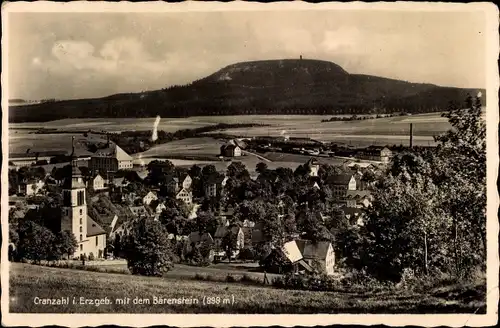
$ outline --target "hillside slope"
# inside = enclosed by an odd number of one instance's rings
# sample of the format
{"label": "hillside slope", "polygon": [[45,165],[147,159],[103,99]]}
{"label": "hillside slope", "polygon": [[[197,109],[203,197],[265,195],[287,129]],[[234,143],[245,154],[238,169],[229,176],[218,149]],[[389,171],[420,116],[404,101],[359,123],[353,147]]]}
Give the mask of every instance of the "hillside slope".
{"label": "hillside slope", "polygon": [[172,117],[216,115],[269,114],[358,114],[403,111],[411,113],[436,111],[445,109],[451,101],[462,102],[468,93],[474,94],[479,90],[444,87],[428,84],[412,83],[368,75],[350,74],[334,63],[316,60],[293,60],[289,59],[247,62],[230,65],[204,78],[183,86],[175,86],[159,90],[141,93],[119,94],[97,99],[69,100],[22,106],[9,107],[10,122],[44,121],[67,118],[112,117],[151,117],[157,115],[164,117]]}

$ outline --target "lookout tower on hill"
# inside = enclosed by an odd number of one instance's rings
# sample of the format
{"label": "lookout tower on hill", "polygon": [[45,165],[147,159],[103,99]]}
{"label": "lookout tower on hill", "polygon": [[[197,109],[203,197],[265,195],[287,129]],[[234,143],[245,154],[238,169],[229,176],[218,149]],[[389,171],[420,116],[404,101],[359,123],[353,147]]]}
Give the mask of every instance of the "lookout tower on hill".
{"label": "lookout tower on hill", "polygon": [[302,60],[302,55],[300,55],[300,60]]}

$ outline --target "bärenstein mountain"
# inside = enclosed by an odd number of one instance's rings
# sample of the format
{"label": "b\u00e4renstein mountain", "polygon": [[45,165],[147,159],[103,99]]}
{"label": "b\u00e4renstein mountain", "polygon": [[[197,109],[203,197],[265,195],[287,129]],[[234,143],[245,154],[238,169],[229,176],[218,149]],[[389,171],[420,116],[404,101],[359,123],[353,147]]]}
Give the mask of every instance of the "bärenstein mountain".
{"label": "b\u00e4renstein mountain", "polygon": [[10,122],[48,121],[65,118],[132,117],[150,117],[158,115],[165,117],[178,117],[220,115],[277,114],[369,114],[398,112],[417,113],[441,111],[446,109],[451,101],[461,103],[468,94],[476,94],[479,90],[484,94],[486,90],[444,87],[431,84],[413,83],[380,77],[357,74],[350,74],[334,63],[326,61],[298,59],[245,62],[230,65],[206,77],[183,86],[173,86],[160,90],[137,93],[118,94],[102,98],[59,101],[51,101],[39,104],[11,106],[9,110]]}

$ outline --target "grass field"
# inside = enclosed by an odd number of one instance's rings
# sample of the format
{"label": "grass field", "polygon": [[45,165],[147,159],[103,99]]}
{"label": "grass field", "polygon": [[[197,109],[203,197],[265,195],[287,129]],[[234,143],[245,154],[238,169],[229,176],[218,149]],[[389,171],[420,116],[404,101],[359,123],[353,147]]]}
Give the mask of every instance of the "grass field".
{"label": "grass field", "polygon": [[[267,135],[276,136],[285,134],[294,137],[308,137],[322,141],[330,141],[361,146],[395,144],[409,144],[409,124],[413,123],[415,145],[434,145],[433,135],[439,134],[451,128],[446,118],[442,118],[439,113],[417,115],[341,122],[321,122],[321,120],[331,118],[331,115],[324,116],[280,115],[215,116],[182,118],[166,118],[161,120],[158,128],[172,133],[180,129],[193,128],[221,123],[256,123],[270,125],[266,127],[255,127],[243,129],[229,129],[220,132],[251,137],[261,135]],[[116,132],[128,130],[145,130],[152,129],[155,118],[140,118],[136,119],[113,118],[109,119],[67,119],[41,123],[22,123],[10,124],[9,153],[25,152],[27,148],[32,148],[38,151],[51,150],[67,150],[70,146],[70,135],[52,134],[41,135],[35,134],[29,134],[30,130],[23,129],[51,128],[69,130],[91,129]],[[212,143],[204,144],[202,148],[188,143],[173,146],[161,145],[165,150],[179,152],[182,146],[194,150],[196,146],[200,151],[211,152],[216,145]]]}
{"label": "grass field", "polygon": [[[43,267],[17,263],[11,263],[10,272],[10,312],[19,313],[212,313],[391,313],[472,313],[479,309],[478,313],[484,313],[485,303],[475,299],[445,298],[453,295],[452,291],[430,290],[425,294],[405,291],[350,293],[302,291],[294,290],[281,290],[266,286],[257,286],[234,283],[210,282],[122,275]],[[70,298],[70,305],[48,305],[34,304],[36,298]],[[182,298],[192,300],[192,304],[153,304],[153,297],[162,298]],[[99,306],[86,304],[72,304],[73,296],[78,303],[80,297],[88,299],[109,299],[111,304],[103,304]],[[204,297],[220,297],[220,304],[203,304]],[[130,304],[117,304],[116,299],[131,298]],[[134,304],[134,299],[149,300],[150,303]]]}

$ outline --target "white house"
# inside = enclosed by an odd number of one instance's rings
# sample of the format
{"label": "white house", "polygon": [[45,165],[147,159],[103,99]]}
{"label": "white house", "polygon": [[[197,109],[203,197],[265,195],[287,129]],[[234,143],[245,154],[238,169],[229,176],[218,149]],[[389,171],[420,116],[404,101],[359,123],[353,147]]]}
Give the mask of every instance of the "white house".
{"label": "white house", "polygon": [[38,194],[42,189],[45,185],[44,181],[42,180],[29,180],[25,182],[24,182],[19,185],[19,189],[18,192],[27,196],[30,196]]}
{"label": "white house", "polygon": [[94,191],[97,191],[106,189],[105,184],[105,179],[99,174],[96,175],[96,176],[91,179],[91,186]]}
{"label": "white house", "polygon": [[192,203],[192,192],[184,188],[182,190],[177,193],[176,198],[181,200],[187,205],[191,205]]}
{"label": "white house", "polygon": [[147,194],[142,197],[142,200],[143,204],[148,205],[150,205],[151,202],[158,199],[158,198],[154,192],[150,191]]}

